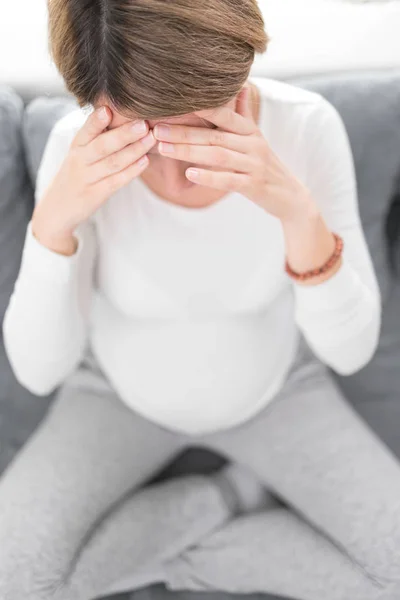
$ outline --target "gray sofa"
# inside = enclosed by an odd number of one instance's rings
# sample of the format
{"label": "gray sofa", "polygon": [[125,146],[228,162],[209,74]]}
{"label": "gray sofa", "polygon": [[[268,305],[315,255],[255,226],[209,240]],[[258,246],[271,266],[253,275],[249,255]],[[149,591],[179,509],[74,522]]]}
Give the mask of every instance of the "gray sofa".
{"label": "gray sofa", "polygon": [[[389,211],[399,211],[399,206],[391,201],[400,190],[400,71],[391,71],[346,73],[302,79],[290,79],[290,83],[319,92],[337,107],[344,121],[349,135],[356,167],[361,217],[378,277],[383,299],[383,320],[381,337],[378,349],[370,363],[356,374],[345,377],[332,373],[349,400],[369,424],[400,458],[400,278],[396,278],[389,267],[384,234]],[[0,324],[3,317],[18,272],[26,226],[33,210],[33,192],[36,175],[48,134],[56,121],[63,115],[77,106],[71,97],[39,97],[26,101],[10,88],[2,87],[0,91]],[[40,421],[54,397],[54,393],[48,397],[35,397],[16,382],[6,357],[0,332],[0,472],[4,469]],[[209,472],[222,465],[222,459],[204,451],[193,449],[174,462],[160,477],[174,476],[189,472]],[[146,600],[168,595],[161,585],[136,592],[136,597]],[[182,593],[177,595],[189,597],[193,600],[199,595]]]}

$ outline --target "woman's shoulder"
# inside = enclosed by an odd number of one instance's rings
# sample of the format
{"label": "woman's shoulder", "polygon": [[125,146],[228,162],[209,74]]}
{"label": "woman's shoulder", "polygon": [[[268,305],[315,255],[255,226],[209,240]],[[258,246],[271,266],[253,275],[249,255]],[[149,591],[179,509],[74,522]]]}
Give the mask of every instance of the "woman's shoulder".
{"label": "woman's shoulder", "polygon": [[249,78],[258,88],[262,97],[267,101],[279,107],[287,107],[291,109],[297,107],[306,109],[319,103],[323,97],[319,92],[299,86],[291,82],[259,76],[254,76]]}
{"label": "woman's shoulder", "polygon": [[257,76],[249,78],[258,88],[260,95],[260,100],[264,109],[262,112],[262,121],[261,125],[266,127],[266,130],[277,129],[282,136],[286,132],[292,134],[298,128],[303,128],[306,123],[310,120],[314,122],[320,118],[323,120],[325,115],[336,111],[333,105],[320,93],[314,90],[308,89],[287,81],[278,80],[266,77]]}
{"label": "woman's shoulder", "polygon": [[316,91],[299,86],[293,83],[264,77],[253,77],[249,79],[258,87],[260,95],[261,112],[260,127],[274,149],[281,152],[284,157],[293,155],[293,161],[298,162],[300,152],[312,142],[315,137],[322,133],[335,136],[339,129],[344,130],[344,124],[338,109],[323,95]]}
{"label": "woman's shoulder", "polygon": [[269,146],[292,172],[298,178],[305,181],[314,164],[322,160],[322,152],[326,150],[326,140],[330,140],[330,146],[336,146],[344,138],[345,126],[337,108],[324,96],[319,92],[301,87],[289,82],[254,76],[251,80],[259,89],[261,110],[260,119],[260,129],[268,142]]}

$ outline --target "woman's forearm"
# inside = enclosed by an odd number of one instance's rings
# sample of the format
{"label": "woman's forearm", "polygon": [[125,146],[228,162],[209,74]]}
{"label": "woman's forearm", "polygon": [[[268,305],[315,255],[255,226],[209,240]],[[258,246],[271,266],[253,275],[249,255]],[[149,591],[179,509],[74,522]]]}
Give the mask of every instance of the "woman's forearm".
{"label": "woman's forearm", "polygon": [[[300,273],[313,269],[321,267],[329,258],[332,254],[335,248],[335,240],[331,230],[327,226],[321,214],[315,204],[310,200],[301,215],[297,215],[290,220],[281,221],[284,235],[287,259],[290,266],[293,270]],[[342,258],[328,272],[314,277],[309,280],[297,282],[301,285],[315,285],[329,279],[332,275],[338,271],[342,263]]]}
{"label": "woman's forearm", "polygon": [[88,228],[80,238],[80,244],[76,253],[69,256],[60,254],[40,243],[33,233],[30,221],[27,230],[19,274],[5,314],[2,330],[7,357],[16,378],[22,386],[37,395],[46,395],[52,392],[76,366],[84,349],[88,330],[87,314],[83,307],[89,304],[91,263],[92,247],[95,241]]}
{"label": "woman's forearm", "polygon": [[[342,375],[349,375],[359,370],[370,360],[377,347],[380,327],[380,314],[379,297],[372,288],[363,281],[352,260],[354,249],[354,235],[347,235],[345,241],[347,260],[341,258],[328,272],[305,281],[294,281],[294,291],[296,322],[320,360]],[[322,266],[334,251],[335,242],[332,230],[327,225],[320,212],[314,205],[305,203],[306,208],[297,212],[297,216],[282,222],[287,260],[292,269],[298,272],[302,272]],[[339,235],[343,235],[343,230],[339,230]]]}

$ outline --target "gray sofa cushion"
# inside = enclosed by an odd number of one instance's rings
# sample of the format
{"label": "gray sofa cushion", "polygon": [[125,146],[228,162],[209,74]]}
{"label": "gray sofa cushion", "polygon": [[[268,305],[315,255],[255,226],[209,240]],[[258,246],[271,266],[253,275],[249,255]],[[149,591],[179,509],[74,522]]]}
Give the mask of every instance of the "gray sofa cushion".
{"label": "gray sofa cushion", "polygon": [[22,132],[25,150],[26,160],[33,187],[35,184],[36,178],[45,145],[50,132],[55,123],[66,114],[78,107],[77,103],[72,99],[65,97],[39,97],[34,99],[26,106],[23,117]]}
{"label": "gray sofa cushion", "polygon": [[347,397],[356,407],[359,412],[400,458],[400,281],[391,275],[387,259],[384,226],[391,199],[399,182],[400,164],[400,70],[386,72],[360,73],[297,79],[291,81],[295,84],[321,93],[337,108],[341,115],[348,131],[356,168],[361,219],[378,278],[384,304],[381,336],[378,349],[370,363],[357,373],[345,377],[332,374]]}
{"label": "gray sofa cushion", "polygon": [[[0,258],[0,324],[2,323],[5,311],[8,304],[19,269],[26,227],[31,215],[33,204],[32,189],[25,164],[21,132],[21,128],[24,108],[22,100],[8,87],[0,87]],[[2,336],[2,328],[0,328],[0,472],[2,471],[39,422],[47,406],[47,399],[34,397],[16,382],[5,354]]]}
{"label": "gray sofa cushion", "polygon": [[23,116],[23,102],[10,88],[0,87],[0,224],[0,253],[2,265],[0,271],[0,321],[2,320],[11,294],[20,263],[24,233],[32,207],[31,185],[26,172],[21,134],[21,124]]}
{"label": "gray sofa cushion", "polygon": [[131,595],[125,595],[115,596],[102,600],[190,600],[291,600],[286,598],[272,596],[259,593],[247,594],[234,594],[219,592],[199,592],[173,591],[167,590],[163,584],[159,584],[138,590]]}

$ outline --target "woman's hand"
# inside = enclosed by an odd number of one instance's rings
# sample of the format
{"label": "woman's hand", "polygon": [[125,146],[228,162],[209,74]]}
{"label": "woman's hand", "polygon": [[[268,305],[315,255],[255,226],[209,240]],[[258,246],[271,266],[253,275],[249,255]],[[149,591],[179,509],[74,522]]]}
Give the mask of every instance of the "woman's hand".
{"label": "woman's hand", "polygon": [[[85,221],[120,188],[142,173],[149,163],[149,159],[143,156],[157,143],[150,131],[147,137],[148,125],[145,121],[143,131],[137,131],[134,127],[138,125],[138,121],[131,121],[113,129],[105,131],[112,119],[110,108],[104,107],[93,112],[75,136],[67,154],[56,175],[35,208],[32,218],[32,232],[39,241],[54,251],[71,255],[74,251],[72,242],[74,229],[81,223]],[[144,157],[144,162],[139,162]]]}
{"label": "woman's hand", "polygon": [[164,141],[158,146],[160,154],[187,162],[218,168],[218,171],[199,168],[187,168],[186,175],[189,180],[201,185],[228,191],[238,191],[272,215],[284,221],[300,219],[313,202],[307,189],[285,166],[270,148],[254,120],[248,99],[251,91],[245,86],[237,97],[236,112],[228,107],[198,111],[194,113],[217,125],[217,129],[194,127],[179,125],[168,125],[168,134],[164,133],[160,128],[161,122],[153,130],[156,139]]}

